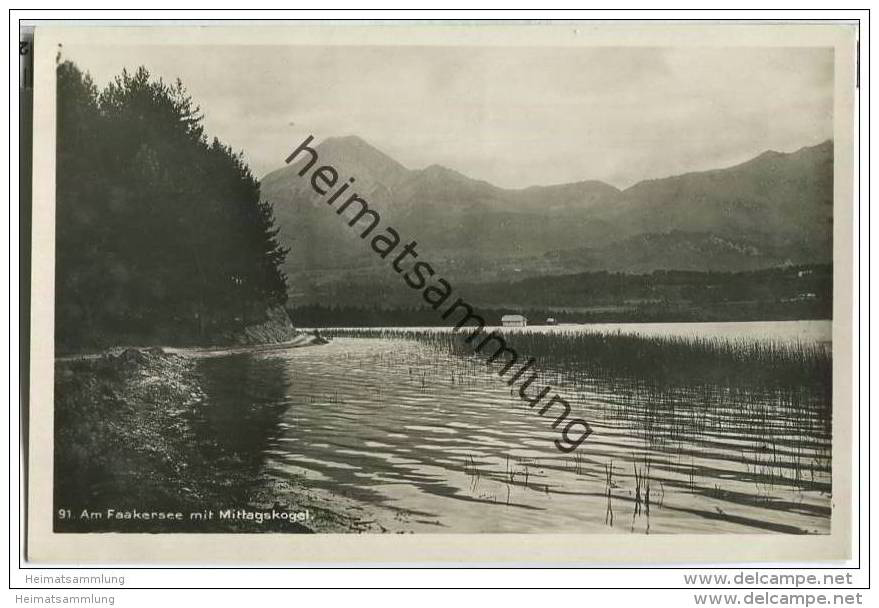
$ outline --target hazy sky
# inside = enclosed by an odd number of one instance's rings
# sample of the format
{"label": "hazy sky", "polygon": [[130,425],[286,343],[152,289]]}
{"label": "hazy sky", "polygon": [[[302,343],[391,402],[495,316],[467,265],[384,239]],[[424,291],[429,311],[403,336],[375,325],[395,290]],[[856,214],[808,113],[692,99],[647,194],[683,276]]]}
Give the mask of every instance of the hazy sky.
{"label": "hazy sky", "polygon": [[283,159],[309,133],[320,139],[338,135],[358,135],[411,169],[437,163],[506,188],[598,179],[623,188],[644,179],[737,164],[768,149],[791,151],[832,137],[833,58],[831,49],[781,48],[670,49],[660,48],[307,47],[166,46],[162,47],[65,47],[62,54],[90,72],[100,87],[124,67],[147,66],[153,74],[171,81],[179,76],[204,112],[207,131],[244,154],[257,177],[283,165]]}

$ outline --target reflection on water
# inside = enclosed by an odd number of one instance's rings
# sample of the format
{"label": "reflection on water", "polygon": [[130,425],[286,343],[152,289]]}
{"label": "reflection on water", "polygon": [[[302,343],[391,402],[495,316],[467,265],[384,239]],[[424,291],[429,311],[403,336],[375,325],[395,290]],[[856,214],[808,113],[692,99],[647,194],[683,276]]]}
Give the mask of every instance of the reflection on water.
{"label": "reflection on water", "polygon": [[575,378],[563,371],[545,370],[541,381],[572,397],[574,414],[589,420],[594,432],[577,452],[562,455],[551,443],[557,434],[477,359],[440,355],[415,341],[340,337],[327,346],[272,351],[200,360],[199,366],[208,396],[208,412],[201,426],[232,450],[259,460],[263,476],[294,483],[331,503],[336,497],[384,530],[428,532],[750,533],[758,532],[829,533],[830,520],[830,427],[823,408],[799,394],[754,394],[720,389],[678,390],[652,394]]}
{"label": "reflection on water", "polygon": [[208,398],[206,405],[198,410],[198,416],[191,421],[193,432],[198,434],[204,455],[223,479],[218,481],[235,494],[224,497],[233,504],[242,503],[248,497],[237,494],[248,491],[249,479],[255,478],[262,467],[266,451],[281,433],[281,417],[287,408],[288,391],[290,383],[287,365],[280,359],[254,357],[249,354],[231,354],[226,356],[201,359],[198,363],[201,385]]}

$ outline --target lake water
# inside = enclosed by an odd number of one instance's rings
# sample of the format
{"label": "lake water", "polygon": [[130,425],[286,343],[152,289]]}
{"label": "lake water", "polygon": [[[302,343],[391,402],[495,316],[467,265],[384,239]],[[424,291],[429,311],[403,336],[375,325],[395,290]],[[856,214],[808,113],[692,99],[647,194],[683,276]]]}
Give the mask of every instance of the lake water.
{"label": "lake water", "polygon": [[[240,428],[242,447],[262,458],[262,474],[253,486],[261,503],[308,507],[328,521],[341,514],[351,529],[380,532],[566,532],[640,534],[665,533],[829,533],[831,504],[829,425],[812,408],[800,409],[781,397],[745,395],[726,391],[651,396],[622,384],[611,387],[574,378],[560,370],[546,370],[540,379],[571,399],[575,414],[589,421],[594,432],[576,452],[564,455],[552,445],[558,434],[477,359],[442,354],[409,339],[337,338],[326,346],[272,350],[202,358],[197,362],[209,397],[205,406],[233,413],[241,402],[270,404],[277,418],[255,430]],[[806,322],[800,326],[784,323],[686,327],[676,323],[638,327],[639,332],[738,338],[744,336],[818,342],[829,341],[829,322]],[[631,325],[602,325],[603,329],[631,331]],[[569,331],[569,325],[538,330]]]}

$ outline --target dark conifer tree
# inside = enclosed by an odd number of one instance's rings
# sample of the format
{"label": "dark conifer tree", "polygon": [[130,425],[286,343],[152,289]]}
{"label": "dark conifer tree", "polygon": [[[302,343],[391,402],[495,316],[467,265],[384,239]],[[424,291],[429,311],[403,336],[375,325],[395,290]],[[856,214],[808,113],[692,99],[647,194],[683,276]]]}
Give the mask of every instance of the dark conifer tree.
{"label": "dark conifer tree", "polygon": [[69,61],[58,65],[58,110],[56,328],[61,342],[119,339],[124,331],[144,340],[193,332],[205,339],[254,320],[268,307],[286,302],[286,280],[280,268],[287,251],[279,245],[272,206],[260,198],[259,185],[241,156],[216,139],[209,142],[203,129],[203,115],[179,80],[172,85],[151,78],[146,68],[122,72],[102,92]]}

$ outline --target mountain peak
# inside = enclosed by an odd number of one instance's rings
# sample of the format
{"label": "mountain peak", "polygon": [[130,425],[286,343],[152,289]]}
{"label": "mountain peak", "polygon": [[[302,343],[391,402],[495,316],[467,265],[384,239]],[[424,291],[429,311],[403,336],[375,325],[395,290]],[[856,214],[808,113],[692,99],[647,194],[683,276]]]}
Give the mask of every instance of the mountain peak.
{"label": "mountain peak", "polygon": [[438,164],[432,164],[422,169],[421,173],[430,177],[438,177],[465,178],[467,177],[457,171]]}
{"label": "mountain peak", "polygon": [[777,150],[770,149],[763,152],[757,156],[750,160],[755,160],[769,158],[773,158],[785,155]]}
{"label": "mountain peak", "polygon": [[329,137],[325,139],[314,148],[319,152],[346,157],[358,157],[371,156],[375,158],[380,158],[385,162],[392,163],[402,168],[405,168],[401,164],[377,148],[358,136],[354,135],[348,135],[344,136],[339,136]]}
{"label": "mountain peak", "polygon": [[327,145],[334,146],[344,146],[366,148],[375,150],[376,149],[358,135],[346,135],[344,136],[332,136],[324,139],[319,146],[323,146]]}
{"label": "mountain peak", "polygon": [[658,183],[664,183],[703,177],[726,175],[731,175],[743,170],[770,167],[780,163],[793,163],[802,162],[811,164],[829,160],[832,163],[833,147],[833,140],[829,139],[815,145],[804,146],[792,152],[781,152],[774,150],[767,150],[749,159],[734,165],[714,169],[686,172],[681,174],[657,178],[652,178],[640,181],[626,189],[622,192],[634,192]]}
{"label": "mountain peak", "polygon": [[[356,135],[328,137],[318,144],[311,143],[312,148],[318,153],[318,165],[332,165],[341,175],[355,177],[362,182],[373,182],[391,186],[406,178],[410,172],[405,166]],[[292,164],[270,173],[262,179],[264,187],[268,184],[291,179],[297,175],[303,163],[309,162],[303,154]]]}

